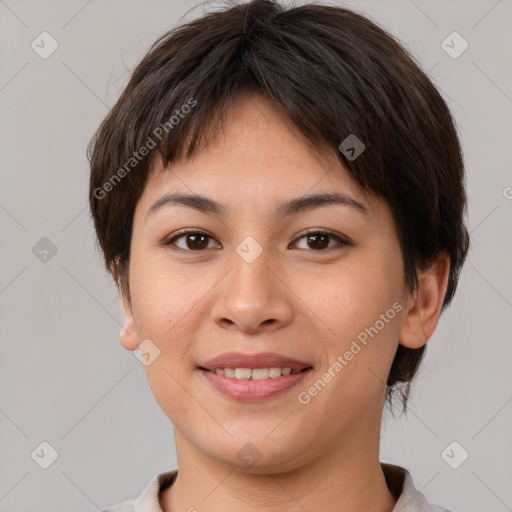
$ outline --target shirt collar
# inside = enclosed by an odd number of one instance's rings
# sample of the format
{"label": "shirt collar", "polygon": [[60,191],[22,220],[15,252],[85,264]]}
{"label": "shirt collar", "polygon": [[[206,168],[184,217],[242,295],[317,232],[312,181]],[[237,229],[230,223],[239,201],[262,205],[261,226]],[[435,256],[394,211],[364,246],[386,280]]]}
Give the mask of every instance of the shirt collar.
{"label": "shirt collar", "polygon": [[174,482],[177,476],[178,469],[172,471],[156,474],[141,494],[138,499],[135,500],[134,505],[133,512],[163,512],[160,506],[159,499],[161,493]]}
{"label": "shirt collar", "polygon": [[381,467],[386,479],[387,484],[390,489],[398,499],[392,512],[450,512],[443,508],[433,505],[429,503],[424,495],[415,486],[410,472],[406,469],[400,466],[381,462]]}

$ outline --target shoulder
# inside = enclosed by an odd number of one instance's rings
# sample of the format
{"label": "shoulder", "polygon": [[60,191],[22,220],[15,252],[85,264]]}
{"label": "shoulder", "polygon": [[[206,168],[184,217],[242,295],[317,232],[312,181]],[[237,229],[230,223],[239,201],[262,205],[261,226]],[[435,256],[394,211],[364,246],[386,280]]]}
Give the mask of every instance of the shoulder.
{"label": "shoulder", "polygon": [[398,499],[392,512],[454,512],[446,508],[429,502],[424,494],[417,489],[413,481],[412,476],[406,468],[396,465],[381,462],[381,467],[386,479],[388,486]]}
{"label": "shoulder", "polygon": [[134,510],[135,501],[134,500],[130,500],[120,504],[116,505],[113,506],[103,510],[100,512],[133,512]]}
{"label": "shoulder", "polygon": [[177,470],[165,472],[156,474],[146,486],[138,498],[127,501],[110,507],[106,509],[101,510],[101,512],[162,512],[159,502],[160,493],[166,488],[172,485],[177,475]]}

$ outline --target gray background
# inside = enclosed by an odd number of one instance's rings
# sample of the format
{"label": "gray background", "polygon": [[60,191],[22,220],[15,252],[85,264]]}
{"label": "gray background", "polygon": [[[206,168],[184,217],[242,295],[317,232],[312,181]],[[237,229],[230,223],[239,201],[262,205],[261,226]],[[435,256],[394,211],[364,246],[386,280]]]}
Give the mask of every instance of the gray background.
{"label": "gray background", "polygon": [[[198,16],[215,4],[188,12],[198,1],[0,1],[0,102],[1,178],[0,201],[1,256],[0,275],[1,339],[0,386],[0,512],[81,510],[90,512],[137,496],[156,473],[177,467],[171,425],[154,400],[145,379],[143,368],[132,352],[123,349],[118,340],[122,317],[115,286],[102,268],[87,207],[88,166],[85,154],[86,144],[128,81],[128,73],[158,36],[179,23]],[[401,39],[432,77],[450,104],[459,127],[466,159],[472,245],[455,300],[440,322],[415,385],[408,416],[395,420],[388,412],[383,421],[381,460],[406,466],[426,498],[456,511],[512,511],[512,342],[512,234],[511,115],[512,107],[512,2],[507,0],[453,1],[399,0],[342,2],[364,12]],[[467,50],[455,60],[446,53],[440,43],[455,30],[470,44]],[[43,30],[49,32],[60,46],[45,60],[30,47]],[[43,440],[55,448],[59,458],[46,470],[34,461],[44,459],[30,456]],[[460,444],[450,453],[452,464],[461,460],[462,448],[469,453],[468,459],[455,470],[440,455],[453,440]],[[53,255],[32,250],[41,238],[48,237],[58,250]]]}

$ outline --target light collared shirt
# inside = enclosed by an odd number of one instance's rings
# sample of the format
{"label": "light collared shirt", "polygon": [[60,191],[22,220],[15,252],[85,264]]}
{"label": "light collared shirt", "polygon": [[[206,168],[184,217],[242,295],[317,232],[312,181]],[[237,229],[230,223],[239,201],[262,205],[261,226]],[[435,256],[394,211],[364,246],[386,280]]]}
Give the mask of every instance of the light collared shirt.
{"label": "light collared shirt", "polygon": [[[385,477],[388,487],[395,496],[398,496],[398,500],[392,512],[452,512],[447,509],[440,506],[429,503],[423,494],[417,490],[413,482],[410,472],[406,469],[400,466],[381,462],[381,467]],[[177,470],[156,474],[137,499],[124,502],[104,510],[101,512],[163,512],[160,506],[159,501],[160,494],[166,489],[173,484],[177,476]]]}

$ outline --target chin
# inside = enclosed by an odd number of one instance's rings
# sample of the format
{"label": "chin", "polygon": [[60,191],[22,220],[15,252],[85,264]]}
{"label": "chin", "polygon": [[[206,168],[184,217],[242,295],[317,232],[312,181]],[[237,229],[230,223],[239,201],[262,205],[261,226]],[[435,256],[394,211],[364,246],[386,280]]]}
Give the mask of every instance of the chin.
{"label": "chin", "polygon": [[276,446],[266,438],[265,434],[258,438],[253,437],[253,441],[242,441],[242,442],[230,440],[229,444],[219,451],[219,444],[216,444],[214,450],[206,449],[205,452],[210,454],[210,457],[227,466],[229,469],[252,474],[275,474],[284,473],[295,469],[306,463],[304,450],[301,449],[298,443],[282,444]]}

